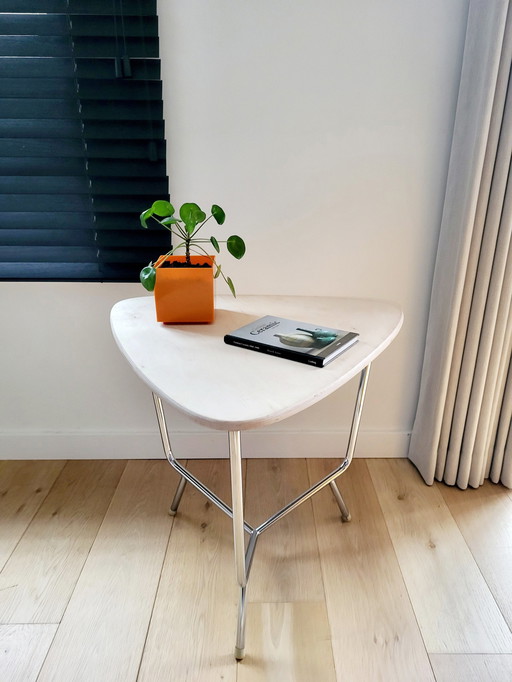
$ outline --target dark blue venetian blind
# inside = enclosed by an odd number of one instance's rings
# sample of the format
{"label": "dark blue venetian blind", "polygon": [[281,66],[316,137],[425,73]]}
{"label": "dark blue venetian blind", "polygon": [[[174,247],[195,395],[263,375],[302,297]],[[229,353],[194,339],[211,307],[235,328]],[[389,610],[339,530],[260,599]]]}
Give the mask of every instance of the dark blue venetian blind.
{"label": "dark blue venetian blind", "polygon": [[140,268],[170,248],[168,234],[162,230],[142,230],[137,216],[157,198],[168,198],[168,193],[156,0],[0,0],[0,278],[4,280],[58,280],[137,281]]}

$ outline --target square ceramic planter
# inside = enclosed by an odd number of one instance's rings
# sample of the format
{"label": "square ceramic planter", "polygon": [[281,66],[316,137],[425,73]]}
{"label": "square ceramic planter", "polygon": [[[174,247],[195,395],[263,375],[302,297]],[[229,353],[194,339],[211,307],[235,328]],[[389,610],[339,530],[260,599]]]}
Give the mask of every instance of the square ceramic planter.
{"label": "square ceramic planter", "polygon": [[209,323],[214,321],[214,256],[204,256],[192,255],[190,258],[193,265],[211,264],[211,267],[162,267],[163,262],[186,262],[185,256],[161,256],[156,263],[156,279],[154,293],[157,321],[169,324],[174,323]]}

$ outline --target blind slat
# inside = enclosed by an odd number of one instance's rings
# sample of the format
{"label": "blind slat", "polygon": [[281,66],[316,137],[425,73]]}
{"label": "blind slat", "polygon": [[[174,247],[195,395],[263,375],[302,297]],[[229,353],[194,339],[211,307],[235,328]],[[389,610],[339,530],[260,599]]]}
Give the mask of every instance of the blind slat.
{"label": "blind slat", "polygon": [[0,36],[56,36],[65,35],[69,30],[70,25],[68,17],[64,14],[53,14],[43,13],[33,14],[11,13],[0,14]]}
{"label": "blind slat", "polygon": [[[74,262],[93,262],[96,258],[96,248],[93,243],[89,246],[72,246],[68,245],[62,246],[51,245],[45,246],[30,246],[30,259],[32,263],[37,262],[45,262],[49,263],[70,260]],[[20,251],[19,246],[0,246],[0,262],[14,262],[19,261],[20,255]]]}
{"label": "blind slat", "polygon": [[[52,139],[45,140],[41,139],[0,139],[0,156],[33,157],[51,157],[56,154],[61,157],[84,157],[84,146],[81,139],[65,139],[57,141]],[[149,159],[148,143],[144,141],[96,140],[87,141],[87,155],[89,159],[102,159],[106,158],[117,159],[140,159],[145,160]],[[161,140],[156,140],[156,146],[159,159],[165,159],[165,143]]]}
{"label": "blind slat", "polygon": [[157,37],[158,33],[157,17],[146,17],[143,22],[139,16],[74,15],[41,13],[33,14],[23,14],[19,13],[5,14],[0,13],[0,35],[11,36],[58,36],[68,34],[75,37],[80,36],[115,37],[120,35],[124,37]]}
{"label": "blind slat", "polygon": [[124,40],[125,37],[149,38],[156,38],[158,35],[158,25],[156,16],[152,17],[146,17],[142,22],[140,17],[126,15],[122,17],[82,15],[71,15],[70,19],[71,29],[71,34],[76,37],[81,36],[108,37],[114,37],[122,35]]}
{"label": "blind slat", "polygon": [[[73,39],[73,47],[76,58],[99,57],[99,58],[114,57],[120,54],[119,49],[119,45],[114,40],[104,37],[82,37],[78,36]],[[122,52],[130,57],[158,58],[158,39],[150,37],[141,38],[128,36],[122,40]]]}
{"label": "blind slat", "polygon": [[33,107],[33,99],[57,99],[78,97],[82,100],[89,99],[96,100],[102,98],[112,100],[144,100],[162,100],[162,87],[159,81],[118,80],[114,81],[95,79],[80,79],[77,87],[76,79],[58,78],[0,78],[0,91],[5,98],[27,98]]}
{"label": "blind slat", "polygon": [[[86,78],[111,80],[116,78],[115,59],[74,59],[70,57],[30,57],[17,58],[0,56],[0,72],[4,78],[46,78],[50,77],[59,78]],[[131,80],[160,80],[160,61],[155,59],[131,58],[130,63],[132,73]]]}
{"label": "blind slat", "polygon": [[[30,246],[31,263],[37,262],[56,263],[68,260],[79,263],[93,262],[97,260],[104,263],[124,263],[128,262],[139,263],[141,255],[145,257],[142,262],[147,263],[160,254],[155,254],[155,249],[151,247],[132,248],[104,248],[98,254],[98,247],[94,244],[90,246],[76,246],[72,245],[58,246],[54,245],[44,246]],[[0,246],[0,262],[6,263],[19,261],[19,246]]]}
{"label": "blind slat", "polygon": [[[14,57],[65,57],[69,55],[71,43],[71,36],[0,36],[0,52],[3,56]],[[73,41],[74,58],[114,58],[119,55],[119,46],[112,39],[101,37],[75,37]],[[127,37],[123,42],[123,50],[129,57],[148,58],[158,58],[158,40],[154,38],[147,38]]]}
{"label": "blind slat", "polygon": [[66,119],[62,120],[48,119],[31,119],[0,118],[0,138],[25,138],[29,139],[36,138],[82,138],[82,127],[79,119]]}
{"label": "blind slat", "polygon": [[54,118],[61,119],[67,119],[72,118],[79,119],[79,100],[75,97],[68,99],[60,98],[48,99],[17,98],[13,97],[0,100],[0,118],[9,118],[13,119],[20,118],[33,118],[35,111],[39,113],[40,117],[44,119]]}
{"label": "blind slat", "polygon": [[[64,13],[68,12],[71,14],[104,14],[108,15],[112,14],[113,4],[104,0],[0,0],[0,12],[19,13]],[[148,16],[152,16],[156,15],[156,0],[122,0],[122,7],[124,15]]]}
{"label": "blind slat", "polygon": [[[68,261],[80,263],[99,261],[105,263],[124,263],[129,262],[146,264],[161,255],[155,252],[155,247],[119,248],[107,248],[99,251],[97,245],[85,246],[74,246],[70,245],[62,246],[48,245],[50,246],[30,246],[30,263],[38,262],[55,263]],[[18,246],[0,246],[0,262],[19,262],[20,251]]]}
{"label": "blind slat", "polygon": [[8,136],[12,138],[40,139],[49,138],[55,139],[72,138],[82,138],[86,140],[103,139],[109,140],[122,139],[164,139],[164,126],[163,121],[108,121],[98,120],[84,121],[68,119],[61,120],[51,119],[0,119],[0,138]]}
{"label": "blind slat", "polygon": [[[39,157],[0,157],[0,176],[20,176],[43,175],[49,176],[70,175],[78,175],[84,171],[84,158],[67,158],[57,157],[53,158]],[[87,159],[87,170],[89,177],[99,177],[103,176],[121,178],[166,178],[166,165],[164,161],[152,162],[136,159],[117,160],[109,159]]]}
{"label": "blind slat", "polygon": [[[43,244],[46,246],[95,246],[94,234],[89,230],[68,230],[40,229],[31,229],[30,227],[24,230],[24,247],[29,246],[39,246]],[[18,246],[19,240],[19,231],[15,229],[2,229],[0,236],[1,238],[2,246]]]}
{"label": "blind slat", "polygon": [[97,79],[80,79],[79,83],[78,94],[81,100],[97,100],[101,98],[111,100],[162,100],[162,85],[160,81],[140,81],[128,79],[120,79],[113,81],[109,81]]}
{"label": "blind slat", "polygon": [[41,211],[74,211],[123,212],[136,214],[133,219],[138,223],[138,215],[154,201],[155,193],[134,196],[116,195],[97,195],[92,198],[85,194],[55,194],[51,195],[43,194],[18,194],[0,195],[0,211],[24,212],[29,207],[39,207]]}
{"label": "blind slat", "polygon": [[120,103],[104,100],[84,100],[80,103],[78,99],[48,99],[12,98],[0,99],[0,118],[33,118],[36,107],[41,119],[66,119],[73,118],[83,120],[95,119],[116,120],[161,120],[163,110],[162,101],[130,101],[129,106],[124,102]]}
{"label": "blind slat", "polygon": [[103,139],[114,140],[119,139],[142,140],[164,140],[164,121],[151,119],[153,120],[135,120],[131,121],[117,120],[119,121],[94,120],[84,121],[83,128],[83,136],[85,140],[99,140]]}
{"label": "blind slat", "polygon": [[[98,212],[94,214],[89,212],[42,211],[11,212],[0,212],[0,230],[17,229],[46,229],[50,224],[55,231],[71,229],[85,229],[97,231],[106,230],[114,230],[135,231],[140,237],[141,231],[139,222],[133,220],[133,214],[120,212],[114,214]],[[145,235],[152,233],[158,234],[165,241],[165,232],[158,225],[150,226],[144,231]]]}
{"label": "blind slat", "polygon": [[67,37],[43,36],[14,36],[0,36],[0,54],[5,57],[14,57],[18,58],[29,57],[67,57],[70,53],[70,39]]}
{"label": "blind slat", "polygon": [[32,195],[37,194],[88,194],[90,189],[88,178],[83,174],[79,176],[22,176],[24,177],[12,176],[4,177],[0,178],[0,185],[4,193],[15,193]]}
{"label": "blind slat", "polygon": [[[25,246],[39,247],[43,245],[49,247],[87,246],[91,248],[127,248],[131,250],[138,247],[137,233],[129,230],[103,231],[92,234],[90,230],[65,230],[35,229],[27,228],[24,233]],[[14,229],[6,229],[1,231],[2,246],[7,247],[14,246],[18,247],[19,235],[18,231]],[[152,249],[156,255],[162,245],[159,233],[150,232],[146,236],[144,249]]]}
{"label": "blind slat", "polygon": [[72,98],[76,96],[77,92],[76,84],[74,78],[0,78],[0,91],[5,98],[30,98],[31,102],[35,98],[54,98],[58,99],[63,98]]}
{"label": "blind slat", "polygon": [[0,184],[3,192],[8,194],[16,192],[29,195],[40,194],[72,194],[134,196],[139,195],[148,196],[153,192],[157,195],[166,194],[167,178],[156,179],[134,178],[124,178],[94,177],[84,174],[80,176],[5,176],[0,178]]}
{"label": "blind slat", "polygon": [[67,211],[92,212],[92,204],[89,196],[80,194],[72,195],[20,194],[2,194],[0,197],[0,211],[15,212],[24,212],[29,208],[37,208],[43,211]]}
{"label": "blind slat", "polygon": [[42,228],[51,224],[55,231],[71,229],[82,229],[93,230],[95,225],[94,216],[91,212],[61,212],[37,210],[27,210],[23,212],[12,212],[6,211],[0,212],[0,244],[2,231],[11,229],[22,230]]}

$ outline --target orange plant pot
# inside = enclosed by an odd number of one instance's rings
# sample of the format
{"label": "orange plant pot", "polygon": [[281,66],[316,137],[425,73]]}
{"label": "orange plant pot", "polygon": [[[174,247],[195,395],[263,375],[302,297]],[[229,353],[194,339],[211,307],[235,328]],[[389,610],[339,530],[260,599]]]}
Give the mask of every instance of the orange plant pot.
{"label": "orange plant pot", "polygon": [[[156,270],[156,279],[154,293],[157,321],[165,323],[211,323],[214,319],[214,267],[203,268],[195,267],[184,268],[160,267],[163,262],[185,262],[185,256],[160,256],[155,264]],[[214,256],[201,256],[193,255],[190,260],[194,264],[202,264],[207,263],[213,266]]]}

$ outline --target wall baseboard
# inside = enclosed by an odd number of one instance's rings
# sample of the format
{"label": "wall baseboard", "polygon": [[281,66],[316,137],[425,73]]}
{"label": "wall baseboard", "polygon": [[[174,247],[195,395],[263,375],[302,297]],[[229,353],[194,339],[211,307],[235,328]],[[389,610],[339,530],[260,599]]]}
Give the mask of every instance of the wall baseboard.
{"label": "wall baseboard", "polygon": [[[43,459],[160,459],[163,455],[159,435],[152,431],[147,433],[137,432],[132,433],[120,432],[96,433],[86,432],[13,432],[0,434],[0,460]],[[242,432],[243,455],[247,458],[275,457],[280,458],[300,458],[339,457],[344,455],[348,436],[347,431],[259,431]],[[227,456],[227,436],[224,432],[210,431],[206,432],[177,432],[172,437],[172,445],[175,456],[181,459],[202,458],[222,458]],[[369,458],[397,458],[406,457],[410,434],[406,432],[369,432],[362,431],[359,435],[355,456]]]}

